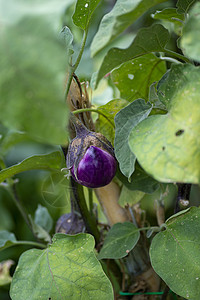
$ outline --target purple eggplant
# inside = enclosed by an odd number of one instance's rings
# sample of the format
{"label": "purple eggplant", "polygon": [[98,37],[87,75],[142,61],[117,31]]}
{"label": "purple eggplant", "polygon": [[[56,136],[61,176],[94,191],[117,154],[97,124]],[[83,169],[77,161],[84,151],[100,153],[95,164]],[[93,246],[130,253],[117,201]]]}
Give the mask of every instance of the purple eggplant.
{"label": "purple eggplant", "polygon": [[94,146],[90,146],[79,163],[77,170],[77,178],[75,177],[74,170],[74,166],[72,167],[71,172],[72,176],[76,181],[82,185],[92,188],[95,188],[104,186],[108,184],[113,178],[116,172],[116,160],[111,154],[106,151]]}
{"label": "purple eggplant", "polygon": [[92,188],[96,188],[104,186],[110,183],[115,175],[117,166],[117,162],[114,154],[114,150],[110,142],[100,133],[93,132],[88,130],[75,116],[72,120],[76,130],[76,136],[71,142],[69,146],[66,161],[68,170],[69,168],[72,176],[76,181],[82,185]]}

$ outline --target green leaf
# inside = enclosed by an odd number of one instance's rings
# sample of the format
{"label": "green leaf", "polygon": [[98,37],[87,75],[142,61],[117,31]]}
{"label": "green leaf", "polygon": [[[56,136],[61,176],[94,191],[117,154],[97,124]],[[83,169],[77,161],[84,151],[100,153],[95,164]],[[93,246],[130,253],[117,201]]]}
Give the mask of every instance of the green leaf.
{"label": "green leaf", "polygon": [[77,2],[74,14],[72,18],[75,25],[84,30],[85,30],[88,28],[91,17],[98,4],[101,0],[77,0]]}
{"label": "green leaf", "polygon": [[128,189],[125,185],[123,185],[121,190],[120,197],[118,202],[120,206],[124,207],[128,205],[131,206],[137,203],[144,197],[145,193],[141,191],[133,190]]}
{"label": "green leaf", "polygon": [[128,180],[118,169],[116,174],[119,180],[129,189],[133,191],[139,191],[150,194],[157,190],[160,184],[160,183],[150,176],[137,164],[136,164],[134,173],[131,175],[129,182]]}
{"label": "green leaf", "polygon": [[150,116],[135,127],[130,134],[129,142],[130,148],[136,156],[140,164],[146,172],[150,174],[156,179],[163,182],[181,182],[200,183],[200,154],[199,150],[200,146],[199,134],[200,128],[199,118],[200,104],[199,100],[200,86],[200,68],[185,64],[183,65],[173,65],[171,69],[161,81],[158,86],[158,94],[161,102],[166,105],[169,111],[167,114]]}
{"label": "green leaf", "polygon": [[177,3],[177,11],[179,14],[184,13],[184,14],[187,13],[187,12],[192,5],[197,1],[195,0],[186,0],[188,1],[182,0],[178,0]]}
{"label": "green leaf", "polygon": [[94,238],[88,234],[79,234],[72,236],[61,234],[56,234],[53,239],[53,243],[45,250],[38,250],[34,249],[24,252],[20,258],[19,263],[12,280],[10,293],[12,300],[30,299],[34,300],[39,299],[49,299],[53,300],[70,299],[75,300],[80,299],[84,300],[93,299],[109,300],[113,299],[113,292],[111,284],[105,275],[100,264],[96,258],[94,252]]}
{"label": "green leaf", "polygon": [[187,299],[191,299],[195,300],[200,298],[200,267],[199,263],[200,257],[199,251],[200,245],[200,209],[196,207],[192,207],[178,215],[174,216],[166,221],[166,230],[157,234],[153,239],[150,250],[150,256],[152,265],[157,274],[162,278],[172,291],[181,296]]}
{"label": "green leaf", "polygon": [[51,238],[49,234],[50,230],[51,230],[53,225],[53,221],[46,207],[44,207],[39,204],[34,216],[34,221],[30,215],[29,214],[30,223],[31,221],[32,228],[35,234],[39,239],[43,239],[44,241],[51,242]]}
{"label": "green leaf", "polygon": [[66,26],[64,26],[60,34],[60,35],[64,42],[66,46],[67,56],[70,57],[74,52],[72,42],[73,44],[73,35],[70,29]]}
{"label": "green leaf", "polygon": [[51,242],[51,238],[49,234],[44,228],[39,225],[35,223],[31,216],[32,215],[28,215],[31,225],[31,227],[34,233],[38,239],[43,240],[47,242]]}
{"label": "green leaf", "polygon": [[17,242],[16,238],[14,234],[9,232],[5,230],[1,230],[3,231],[0,231],[0,251],[11,246],[16,243],[17,243]]}
{"label": "green leaf", "polygon": [[113,9],[107,14],[103,18],[100,24],[98,31],[95,36],[92,43],[91,48],[91,55],[94,56],[102,49],[106,46],[115,38],[134,22],[150,8],[156,5],[165,1],[166,0],[139,0],[135,1],[123,0],[118,0],[115,5]]}
{"label": "green leaf", "polygon": [[8,261],[4,261],[0,263],[0,286],[3,286],[11,283],[12,279],[12,277],[10,275],[10,269],[11,267],[14,263],[14,261],[10,260],[6,260]]}
{"label": "green leaf", "polygon": [[39,225],[40,226],[48,232],[52,229],[53,223],[52,217],[50,215],[47,208],[42,206],[39,204],[37,209],[35,213],[34,220],[35,224]]}
{"label": "green leaf", "polygon": [[142,98],[148,101],[149,87],[153,82],[160,80],[160,79],[166,71],[166,65],[164,61],[158,58],[152,54],[148,54],[143,56],[124,63],[118,68],[112,72],[112,79],[117,88],[120,90],[121,97],[129,101],[135,99]]}
{"label": "green leaf", "polygon": [[184,14],[178,14],[176,9],[174,8],[166,8],[161,11],[157,11],[153,14],[151,16],[155,19],[162,20],[165,22],[170,22],[171,24],[170,28],[179,36],[182,34],[182,30],[183,24],[185,20],[185,18]]}
{"label": "green leaf", "polygon": [[147,117],[151,111],[152,107],[151,104],[147,103],[142,99],[138,99],[119,111],[115,117],[115,126],[116,126],[114,146],[115,150],[115,154],[120,166],[121,171],[125,176],[129,178],[133,172],[135,167],[135,162],[136,158],[134,154],[130,150],[128,143],[128,138],[131,131],[136,125]]}
{"label": "green leaf", "polygon": [[44,248],[45,246],[45,245],[40,243],[29,241],[17,241],[15,235],[12,233],[5,230],[1,230],[0,233],[0,251],[1,251],[9,247],[11,247],[17,245],[35,245],[35,246]]}
{"label": "green leaf", "polygon": [[133,224],[128,222],[124,222],[126,223],[118,223],[114,224],[108,233],[105,239],[104,244],[98,256],[98,259],[106,259],[104,258],[113,259],[118,259],[124,257],[134,248],[137,243],[139,239],[140,235],[138,228]]}
{"label": "green leaf", "polygon": [[168,30],[163,27],[163,26],[159,24],[155,24],[148,28],[143,28],[139,30],[135,38],[132,43],[129,47],[125,49],[113,48],[109,50],[104,59],[98,72],[96,82],[96,86],[101,78],[106,74],[121,64],[137,57],[152,52],[165,52],[165,47],[169,39],[169,34]]}
{"label": "green leaf", "polygon": [[194,60],[198,62],[200,62],[199,51],[200,53],[200,37],[199,33],[200,21],[200,4],[198,1],[191,10],[189,16],[189,17],[183,28],[182,32],[182,36],[179,41],[179,43],[180,47],[185,55]]}
{"label": "green leaf", "polygon": [[42,14],[34,17],[25,17],[15,24],[11,24],[3,23],[0,35],[0,96],[1,100],[0,121],[9,128],[25,132],[31,137],[38,141],[53,144],[66,144],[67,138],[67,131],[66,133],[68,111],[64,99],[64,90],[63,86],[66,74],[67,61],[66,50],[56,34],[52,23],[42,18]]}
{"label": "green leaf", "polygon": [[184,21],[184,14],[177,13],[177,10],[174,8],[166,8],[161,11],[157,11],[151,16],[155,19],[159,19],[168,21],[175,24],[179,25],[182,23],[176,19],[178,19],[182,21]]}
{"label": "green leaf", "polygon": [[98,111],[104,114],[107,118],[107,119],[103,116],[99,114],[99,116],[97,120],[96,119],[95,127],[97,132],[101,132],[112,144],[114,144],[115,130],[114,125],[115,127],[114,118],[117,112],[118,112],[129,103],[125,100],[121,99],[115,99],[110,101],[106,104],[98,107]]}
{"label": "green leaf", "polygon": [[60,170],[62,166],[62,159],[63,159],[60,152],[56,151],[49,154],[41,155],[35,155],[28,158],[19,163],[8,168],[4,169],[0,172],[0,182],[4,181],[4,180],[17,174],[26,171],[35,169],[50,170],[50,171],[55,170]]}
{"label": "green leaf", "polygon": [[167,112],[166,107],[159,99],[158,95],[157,94],[156,82],[155,82],[150,86],[149,91],[149,95],[148,97],[149,101],[153,106],[153,110],[156,109],[162,110],[163,112]]}

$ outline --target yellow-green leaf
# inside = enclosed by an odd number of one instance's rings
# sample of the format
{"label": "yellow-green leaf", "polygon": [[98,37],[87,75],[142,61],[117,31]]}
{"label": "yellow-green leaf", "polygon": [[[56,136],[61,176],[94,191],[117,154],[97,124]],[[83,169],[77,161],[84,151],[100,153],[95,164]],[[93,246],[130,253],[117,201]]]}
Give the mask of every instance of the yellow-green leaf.
{"label": "yellow-green leaf", "polygon": [[149,117],[136,126],[132,131],[130,135],[129,142],[130,148],[137,158],[140,164],[146,172],[150,174],[157,180],[165,182],[186,182],[199,184],[200,180],[200,139],[199,135],[200,129],[200,103],[199,99],[200,87],[200,68],[186,64],[184,65],[173,65],[171,69],[160,82],[158,86],[158,94],[162,103],[164,103],[169,111],[166,115],[154,115]]}

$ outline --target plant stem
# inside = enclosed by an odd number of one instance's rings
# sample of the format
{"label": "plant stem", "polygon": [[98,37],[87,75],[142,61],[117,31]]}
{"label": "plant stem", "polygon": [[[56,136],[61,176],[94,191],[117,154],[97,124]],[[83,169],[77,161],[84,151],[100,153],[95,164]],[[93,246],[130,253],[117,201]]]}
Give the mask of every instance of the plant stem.
{"label": "plant stem", "polygon": [[159,58],[162,60],[168,61],[172,63],[180,63],[178,64],[182,63],[180,61],[170,57],[160,56]]}
{"label": "plant stem", "polygon": [[77,118],[76,118],[72,112],[70,112],[70,119],[74,126],[75,127],[76,135],[80,135],[87,134],[90,132],[82,122]]}
{"label": "plant stem", "polygon": [[40,248],[44,248],[45,250],[46,246],[45,244],[44,244],[32,241],[17,241],[17,243],[15,244],[13,244],[13,246],[20,245],[30,245],[35,246]]}
{"label": "plant stem", "polygon": [[[150,227],[146,227],[138,228],[138,231],[143,231],[147,230],[152,229],[151,225]],[[154,229],[156,227],[159,229],[161,227],[155,226],[154,225]]]}
{"label": "plant stem", "polygon": [[32,229],[32,224],[30,222],[27,214],[26,211],[22,205],[19,199],[16,188],[15,183],[9,183],[8,190],[8,191],[10,194],[15,204],[19,210],[25,222],[32,233],[35,239],[38,240],[39,240],[35,234],[33,228]]}
{"label": "plant stem", "polygon": [[75,64],[70,67],[69,75],[66,86],[65,93],[65,98],[66,100],[70,87],[74,72],[75,72],[79,64],[85,47],[88,31],[88,30],[87,28],[84,32],[81,46],[80,51],[76,60]]}
{"label": "plant stem", "polygon": [[104,113],[97,109],[91,108],[86,108],[82,109],[79,109],[75,111],[71,112],[74,114],[78,114],[84,112],[95,112],[101,115],[105,118],[106,118],[108,122],[112,125],[113,128],[115,128],[114,124],[112,122]]}
{"label": "plant stem", "polygon": [[188,63],[192,64],[192,62],[186,57],[176,52],[166,49],[164,49],[164,52],[170,55],[171,56],[177,57],[179,59]]}
{"label": "plant stem", "polygon": [[89,206],[90,214],[93,215],[93,190],[90,188],[88,188],[89,203]]}
{"label": "plant stem", "polygon": [[84,195],[83,188],[81,185],[76,182],[75,182],[73,178],[71,178],[71,183],[73,194],[73,195],[81,213],[82,217],[84,221],[88,232],[92,234],[94,237],[97,245],[99,243],[100,239],[100,233],[97,227],[96,221],[94,217],[92,216],[91,215],[87,207],[87,206]]}
{"label": "plant stem", "polygon": [[70,67],[68,80],[67,81],[65,92],[65,98],[66,100],[69,92],[69,91],[71,83],[73,76],[74,71],[73,67]]}
{"label": "plant stem", "polygon": [[21,204],[18,197],[15,184],[11,185],[13,186],[9,186],[8,192],[9,191],[12,198],[15,204],[19,210],[25,222],[31,231],[32,231],[32,228],[30,223],[26,212],[24,208]]}
{"label": "plant stem", "polygon": [[160,227],[165,221],[165,208],[163,199],[156,199],[155,202],[156,212],[157,222]]}
{"label": "plant stem", "polygon": [[[25,222],[32,233],[34,237],[34,238],[38,239],[36,235],[34,233],[32,226],[30,222],[27,214],[26,211],[21,203],[17,193],[16,186],[16,180],[14,180],[11,178],[7,178],[6,181],[5,185],[7,190],[9,193],[12,199],[22,216]],[[6,166],[2,158],[0,158],[0,168],[5,170]]]}

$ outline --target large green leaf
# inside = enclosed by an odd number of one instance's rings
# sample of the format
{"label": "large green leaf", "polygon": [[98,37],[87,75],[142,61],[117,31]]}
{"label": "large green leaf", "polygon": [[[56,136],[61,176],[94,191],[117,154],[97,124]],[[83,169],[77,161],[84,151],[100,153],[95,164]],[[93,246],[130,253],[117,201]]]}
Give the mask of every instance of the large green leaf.
{"label": "large green leaf", "polygon": [[73,20],[74,24],[84,30],[85,30],[88,28],[90,20],[95,9],[100,1],[101,0],[77,0],[77,2],[75,10],[73,17]]}
{"label": "large green leaf", "polygon": [[112,79],[117,88],[120,90],[120,94],[122,98],[129,100],[127,101],[133,100],[138,98],[142,98],[148,101],[149,88],[152,83],[159,80],[163,75],[166,71],[166,65],[164,61],[158,58],[152,54],[148,54],[141,57],[136,58],[130,61],[123,63],[119,68],[115,69],[112,73]]}
{"label": "large green leaf", "polygon": [[181,40],[180,38],[179,44],[184,54],[194,60],[200,62],[200,55],[199,57],[200,49],[200,37],[199,33],[200,23],[200,4],[198,1],[191,10],[189,17],[186,23],[183,28],[182,35]]}
{"label": "large green leaf", "polygon": [[170,288],[173,291],[179,295],[187,299],[195,300],[200,298],[200,254],[199,250],[200,246],[200,209],[196,207],[193,207],[188,210],[181,213],[182,214],[175,215],[166,222],[166,230],[157,234],[153,239],[150,250],[150,256],[152,265],[157,274],[163,279]]}
{"label": "large green leaf", "polygon": [[91,235],[85,234],[80,234],[72,236],[61,234],[56,234],[53,239],[53,243],[44,250],[38,250],[34,249],[24,252],[20,258],[19,263],[12,280],[10,294],[12,300],[19,300],[24,299],[31,300],[46,299],[57,300],[70,299],[75,300],[80,299],[84,300],[93,299],[109,300],[113,299],[113,293],[111,284],[105,275],[100,264],[96,258],[94,252],[94,239]]}
{"label": "large green leaf", "polygon": [[108,44],[122,32],[139,18],[143,14],[150,8],[160,3],[165,2],[165,0],[137,0],[133,1],[127,0],[118,0],[115,5],[113,9],[107,14],[103,18],[100,24],[99,29],[93,40],[91,47],[91,52],[92,56],[96,55],[98,52]]}
{"label": "large green leaf", "polygon": [[98,119],[96,120],[95,127],[97,132],[101,132],[113,145],[114,143],[115,131],[115,127],[114,118],[117,112],[128,104],[128,101],[121,99],[115,99],[110,101],[104,105],[98,107],[98,110],[99,112],[104,114],[104,116],[100,114],[99,115]]}
{"label": "large green leaf", "polygon": [[98,72],[96,82],[96,86],[101,78],[106,74],[116,67],[125,62],[135,58],[139,56],[144,55],[151,52],[165,52],[165,47],[169,39],[169,34],[168,30],[163,27],[163,26],[159,24],[155,24],[148,28],[143,28],[138,31],[137,35],[132,43],[129,47],[125,49],[113,48],[109,50],[104,59]]}
{"label": "large green leaf", "polygon": [[200,128],[199,118],[200,104],[199,100],[200,86],[200,68],[185,64],[186,65],[173,65],[171,69],[160,83],[158,87],[158,94],[160,99],[167,107],[169,111],[166,115],[155,115],[149,117],[137,125],[131,132],[129,140],[129,144],[132,151],[136,156],[139,162],[146,172],[150,174],[159,181],[168,182],[181,182],[200,183],[200,140],[199,136]]}
{"label": "large green leaf", "polygon": [[125,176],[129,178],[133,172],[135,167],[135,162],[136,158],[134,154],[130,150],[128,143],[128,138],[131,131],[136,125],[147,117],[151,111],[152,105],[146,102],[142,99],[137,99],[121,110],[116,114],[115,119],[115,126],[116,126],[114,146],[115,150],[115,154],[120,166],[121,171]]}
{"label": "large green leaf", "polygon": [[59,144],[65,144],[67,140],[67,135],[66,131],[67,123],[67,107],[64,101],[64,82],[66,74],[67,60],[66,49],[59,39],[52,22],[48,19],[42,18],[43,13],[37,15],[20,18],[18,22],[13,24],[6,23],[2,23],[2,29],[0,33],[0,96],[1,100],[0,121],[7,127],[25,132],[30,136],[37,140],[48,143]]}
{"label": "large green leaf", "polygon": [[0,182],[4,181],[6,179],[15,175],[16,174],[26,171],[36,169],[50,170],[51,171],[56,170],[60,170],[62,166],[63,158],[60,153],[61,152],[57,151],[49,154],[41,155],[35,155],[28,158],[17,164],[7,168],[0,171]]}
{"label": "large green leaf", "polygon": [[133,224],[128,222],[124,222],[126,223],[118,223],[114,224],[108,233],[105,239],[104,244],[98,256],[99,259],[109,258],[112,259],[118,259],[126,256],[134,247],[137,243],[139,239],[140,235],[138,228]]}

